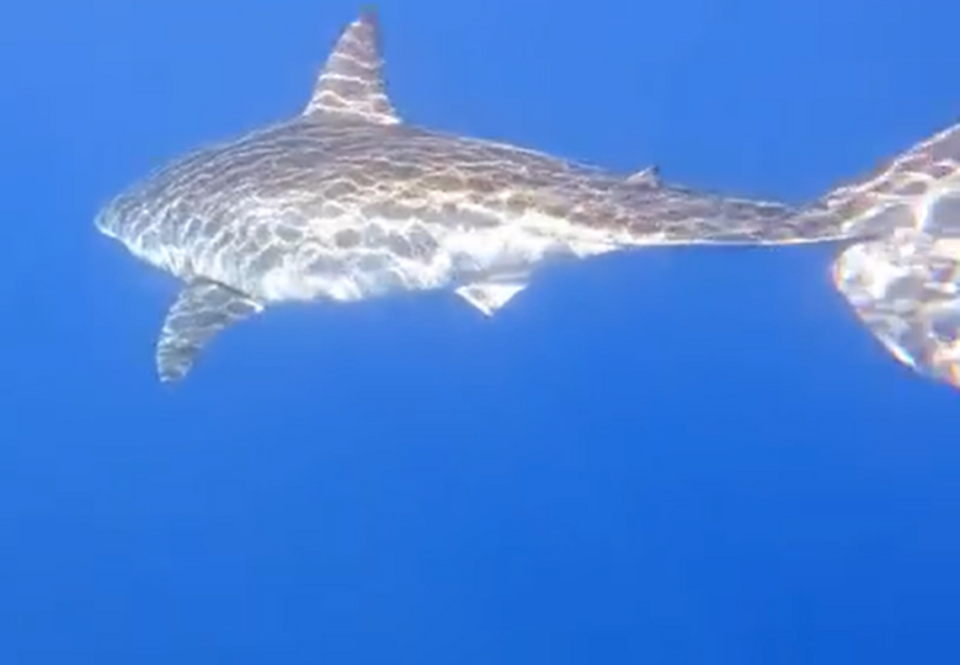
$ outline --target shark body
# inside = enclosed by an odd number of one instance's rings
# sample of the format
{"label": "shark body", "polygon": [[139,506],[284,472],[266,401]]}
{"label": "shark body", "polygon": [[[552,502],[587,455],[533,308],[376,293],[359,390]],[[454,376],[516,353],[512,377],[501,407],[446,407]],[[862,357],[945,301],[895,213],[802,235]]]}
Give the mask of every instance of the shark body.
{"label": "shark body", "polygon": [[955,127],[919,145],[865,179],[842,186],[808,207],[796,208],[776,202],[740,199],[699,192],[664,182],[653,167],[631,174],[618,174],[513,145],[433,131],[403,122],[386,93],[376,16],[368,11],[342,32],[320,74],[310,101],[298,116],[179,159],[116,197],[102,209],[95,222],[100,231],[122,242],[136,256],[178,278],[184,285],[164,322],[155,352],[159,379],[172,382],[186,376],[204,346],[219,332],[271,305],[291,301],[357,301],[403,291],[447,289],[490,316],[526,287],[539,265],[562,256],[580,258],[638,246],[682,244],[778,244],[854,240],[834,265],[837,284],[869,327],[901,361],[955,384],[960,383],[960,299],[956,295],[960,232],[960,182],[960,132]]}

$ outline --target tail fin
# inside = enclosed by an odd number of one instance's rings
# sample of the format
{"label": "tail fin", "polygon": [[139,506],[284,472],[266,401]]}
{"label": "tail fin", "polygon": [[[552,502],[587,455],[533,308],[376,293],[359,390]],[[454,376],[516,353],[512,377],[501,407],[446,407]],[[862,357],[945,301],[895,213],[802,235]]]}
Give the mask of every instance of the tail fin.
{"label": "tail fin", "polygon": [[960,123],[911,148],[875,172],[857,182],[836,189],[825,197],[824,204],[847,222],[853,238],[866,238],[848,247],[833,264],[833,282],[854,308],[860,319],[897,359],[925,375],[960,388]]}

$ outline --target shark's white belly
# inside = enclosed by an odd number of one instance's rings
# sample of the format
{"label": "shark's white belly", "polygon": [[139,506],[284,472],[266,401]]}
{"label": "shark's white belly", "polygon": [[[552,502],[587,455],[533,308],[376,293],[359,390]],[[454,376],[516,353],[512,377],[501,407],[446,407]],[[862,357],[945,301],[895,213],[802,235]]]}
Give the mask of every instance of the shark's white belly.
{"label": "shark's white belly", "polygon": [[267,302],[306,300],[357,301],[403,291],[460,290],[465,297],[468,289],[485,288],[515,293],[525,286],[532,271],[544,263],[555,259],[593,256],[623,247],[627,240],[605,231],[574,226],[565,221],[538,215],[526,215],[509,221],[480,223],[474,220],[460,224],[419,220],[371,219],[359,224],[354,220],[332,221],[328,219],[316,228],[315,242],[309,243],[280,263],[259,275],[246,275],[247,291]]}

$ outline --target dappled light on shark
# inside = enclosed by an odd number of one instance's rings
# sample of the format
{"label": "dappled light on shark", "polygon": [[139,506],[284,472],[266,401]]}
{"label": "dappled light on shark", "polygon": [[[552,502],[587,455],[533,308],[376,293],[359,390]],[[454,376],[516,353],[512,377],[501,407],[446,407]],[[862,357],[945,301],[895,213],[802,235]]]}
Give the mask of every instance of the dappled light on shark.
{"label": "dappled light on shark", "polygon": [[934,378],[960,387],[960,191],[933,192],[911,204],[902,205],[898,213],[906,223],[883,237],[853,246],[841,254],[835,265],[835,281],[866,325],[900,361]]}
{"label": "dappled light on shark", "polygon": [[294,301],[354,302],[414,291],[448,291],[489,317],[513,301],[543,266],[557,259],[580,259],[634,248],[696,244],[773,246],[803,243],[836,243],[835,284],[865,324],[895,358],[929,376],[960,387],[960,302],[957,295],[960,241],[960,131],[954,126],[914,146],[872,173],[834,189],[803,207],[701,192],[665,181],[654,166],[626,175],[509,144],[440,132],[407,123],[392,103],[385,82],[376,15],[369,10],[342,31],[320,73],[308,103],[293,117],[183,157],[116,196],[98,214],[95,226],[145,262],[178,278],[183,288],[164,321],[155,350],[159,379],[174,382],[188,374],[206,344],[227,328],[278,303]]}

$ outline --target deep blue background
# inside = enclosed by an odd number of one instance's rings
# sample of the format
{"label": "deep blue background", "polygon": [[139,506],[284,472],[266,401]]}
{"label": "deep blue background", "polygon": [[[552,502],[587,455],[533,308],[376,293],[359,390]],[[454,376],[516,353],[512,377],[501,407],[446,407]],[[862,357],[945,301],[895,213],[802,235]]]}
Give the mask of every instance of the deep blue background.
{"label": "deep blue background", "polygon": [[[828,279],[834,248],[649,250],[550,270],[491,322],[449,296],[420,296],[350,307],[283,308],[231,330],[210,347],[186,382],[170,390],[155,381],[152,346],[177,286],[96,233],[91,222],[99,204],[158,164],[196,146],[298,112],[338,31],[357,14],[348,0],[85,0],[32,0],[0,8],[0,80],[3,398],[0,409],[0,664],[190,664],[671,663],[960,663],[960,393],[919,377],[893,360],[857,322]],[[670,180],[737,194],[808,200],[952,122],[960,113],[955,0],[715,0],[467,1],[392,0],[380,3],[391,92],[410,122],[518,143],[627,171],[657,161]]]}

